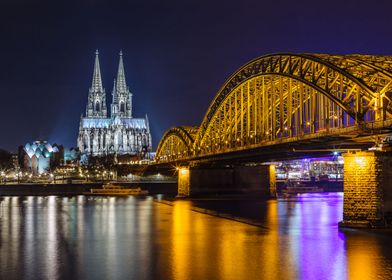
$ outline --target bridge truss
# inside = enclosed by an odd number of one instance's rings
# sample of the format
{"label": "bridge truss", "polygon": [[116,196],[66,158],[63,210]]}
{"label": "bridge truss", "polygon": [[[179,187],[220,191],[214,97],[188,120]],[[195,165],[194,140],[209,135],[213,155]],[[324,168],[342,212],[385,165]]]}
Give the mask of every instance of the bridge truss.
{"label": "bridge truss", "polygon": [[284,53],[263,56],[248,63],[235,72],[226,82],[219,91],[210,106],[199,128],[176,127],[166,132],[158,146],[156,158],[158,162],[164,162],[207,155],[213,155],[278,143],[282,141],[293,141],[306,137],[316,137],[320,135],[346,133],[352,128],[378,123],[390,125],[392,118],[392,56],[347,55],[343,56],[318,54],[296,54]]}

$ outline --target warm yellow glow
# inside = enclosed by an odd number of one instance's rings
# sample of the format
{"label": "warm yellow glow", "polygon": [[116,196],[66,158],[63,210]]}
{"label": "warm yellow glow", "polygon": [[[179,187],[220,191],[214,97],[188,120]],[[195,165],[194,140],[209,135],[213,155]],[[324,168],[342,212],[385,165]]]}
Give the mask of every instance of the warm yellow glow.
{"label": "warm yellow glow", "polygon": [[192,242],[189,238],[187,233],[192,226],[191,217],[191,213],[190,208],[188,203],[181,201],[177,201],[173,207],[173,213],[172,234],[172,238],[171,242],[172,246],[171,261],[173,265],[172,272],[175,279],[187,279],[187,274],[190,269],[191,263],[191,256],[190,252],[192,247]]}
{"label": "warm yellow glow", "polygon": [[366,165],[366,161],[365,157],[361,156],[355,156],[355,162],[359,165]]}
{"label": "warm yellow glow", "polygon": [[178,196],[189,196],[190,192],[190,173],[189,168],[184,167],[180,167],[182,168],[179,168],[178,179]]}
{"label": "warm yellow glow", "polygon": [[[355,279],[362,280],[369,279],[369,275],[377,275],[379,271],[383,271],[384,268],[381,261],[371,261],[370,255],[376,256],[380,254],[378,251],[380,249],[375,239],[371,238],[367,238],[366,242],[367,246],[360,246],[357,244],[355,244],[355,238],[351,238],[347,240],[347,245],[349,250],[347,250],[348,269],[348,273],[349,279]],[[365,236],[361,238],[366,238]]]}
{"label": "warm yellow glow", "polygon": [[[157,159],[164,155],[163,161],[188,160],[199,155],[218,154],[256,147],[263,147],[267,141],[271,144],[279,144],[283,140],[307,135],[309,139],[321,137],[319,133],[347,134],[346,128],[353,126],[353,115],[349,112],[358,112],[358,122],[372,123],[376,121],[388,121],[380,125],[380,128],[390,126],[391,117],[386,111],[381,109],[392,82],[392,78],[381,74],[383,68],[387,69],[391,59],[362,56],[360,59],[380,70],[369,73],[368,66],[359,63],[355,68],[345,69],[352,57],[336,56],[314,54],[314,56],[282,53],[278,54],[262,56],[248,63],[242,68],[238,69],[222,87],[213,100],[200,125],[196,127],[177,127],[169,129],[162,138],[157,150]],[[335,93],[334,100],[326,99],[319,89],[320,84],[326,85],[333,90],[344,87],[346,93],[344,97]],[[357,81],[362,81],[370,88],[374,88],[374,94],[366,94],[356,88],[364,86]],[[279,61],[279,65],[295,65],[295,67],[276,67],[269,61]],[[334,61],[334,67],[338,67],[342,71],[336,71],[331,67],[330,61]],[[190,147],[199,147],[193,153],[189,153]],[[249,76],[244,74],[250,70],[256,71]],[[185,148],[186,154],[179,154],[180,150]],[[360,130],[359,125],[355,130]]]}
{"label": "warm yellow glow", "polygon": [[[379,215],[378,210],[378,203],[381,199],[377,190],[379,186],[378,176],[379,168],[377,168],[378,161],[377,156],[374,152],[365,151],[363,152],[349,153],[343,154],[344,164],[344,189],[345,193],[344,198],[344,204],[343,211],[344,221],[349,222],[359,222],[359,223],[378,219]],[[357,217],[361,217],[359,221]]]}
{"label": "warm yellow glow", "polygon": [[[268,256],[268,261],[265,261],[264,268],[265,268],[263,278],[266,279],[276,279],[276,267],[280,265],[281,252],[283,252],[282,248],[280,248],[281,244],[279,241],[279,217],[277,201],[275,200],[270,200],[267,204],[267,210],[266,214],[268,218],[266,220],[267,223],[266,226],[274,231],[268,236],[268,241],[263,248]],[[285,261],[292,264],[293,260],[291,257],[285,256]],[[287,276],[291,275],[293,271],[287,270],[286,272]],[[275,165],[270,165],[270,172],[275,169]],[[285,254],[289,255],[286,250]]]}
{"label": "warm yellow glow", "polygon": [[[220,219],[191,211],[190,205],[188,201],[176,201],[173,206],[172,216],[164,215],[165,211],[157,211],[158,218],[166,220],[169,216],[171,220],[170,239],[166,240],[170,245],[167,254],[171,267],[170,271],[172,279],[190,279],[188,275],[194,275],[193,279],[207,279],[204,275],[215,275],[215,279],[243,279],[243,275],[249,274],[249,270],[255,270],[255,267],[262,267],[269,277],[265,277],[265,279],[279,279],[276,267],[280,265],[281,258],[287,256],[282,256],[276,246],[279,237],[278,233],[275,229],[275,224],[273,234],[267,237],[265,244],[261,242],[265,236],[261,234],[256,238],[255,247],[260,246],[259,248],[251,248],[246,245],[249,240],[249,233],[254,234],[259,232],[258,229],[244,224],[224,219]],[[293,270],[287,270],[282,275],[283,279],[293,279]],[[277,221],[277,213],[273,212],[274,217],[270,220]],[[163,227],[158,230],[167,231],[167,227]],[[169,206],[159,206],[163,210]],[[265,252],[267,252],[268,258],[263,257]],[[260,278],[258,274],[254,278]],[[214,263],[209,260],[216,260]],[[162,223],[157,226],[161,227]],[[276,207],[276,203],[272,206]]]}
{"label": "warm yellow glow", "polygon": [[352,154],[350,153],[344,154],[344,158],[345,162],[344,163],[346,171],[353,170],[355,170],[359,168],[363,169],[364,168],[370,168],[371,162],[373,158],[373,157],[370,156],[365,153],[367,152],[359,152]]}
{"label": "warm yellow glow", "polygon": [[276,192],[276,165],[272,164],[269,166],[270,186],[270,196],[272,197],[276,197],[277,193]]}
{"label": "warm yellow glow", "polygon": [[187,173],[189,170],[185,168],[181,168],[180,171],[182,175],[188,174]]}

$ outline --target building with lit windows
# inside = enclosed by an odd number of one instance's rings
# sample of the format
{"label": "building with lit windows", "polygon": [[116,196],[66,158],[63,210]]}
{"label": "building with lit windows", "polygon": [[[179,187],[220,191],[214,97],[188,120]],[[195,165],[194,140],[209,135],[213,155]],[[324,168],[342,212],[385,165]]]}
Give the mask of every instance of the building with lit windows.
{"label": "building with lit windows", "polygon": [[118,68],[117,78],[114,82],[112,93],[112,102],[110,108],[110,117],[107,106],[105,89],[103,88],[99,61],[99,54],[96,50],[95,63],[92,83],[89,90],[87,106],[85,116],[81,115],[77,145],[83,155],[100,156],[110,154],[128,154],[135,155],[150,152],[152,143],[148,118],[134,118],[132,114],[132,95],[126,83],[122,52],[120,52],[120,58]]}

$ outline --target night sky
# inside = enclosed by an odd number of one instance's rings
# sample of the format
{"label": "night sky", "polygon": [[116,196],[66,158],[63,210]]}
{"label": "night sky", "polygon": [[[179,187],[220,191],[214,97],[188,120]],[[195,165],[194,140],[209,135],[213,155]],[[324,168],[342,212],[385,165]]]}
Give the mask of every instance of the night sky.
{"label": "night sky", "polygon": [[134,117],[143,117],[148,113],[155,148],[165,130],[176,125],[199,125],[211,101],[227,77],[238,68],[249,60],[265,54],[277,52],[299,52],[342,54],[356,53],[367,54],[392,55],[392,1],[245,1],[129,1],[64,1],[34,1],[2,0],[0,6],[0,125],[1,129],[0,148],[16,151],[18,145],[33,141],[39,138],[70,147],[76,146],[80,114],[84,113],[92,77],[95,49],[99,50],[103,82],[106,90],[108,107],[111,101],[111,91],[117,70],[119,50],[123,50],[127,83],[133,95],[134,107]]}

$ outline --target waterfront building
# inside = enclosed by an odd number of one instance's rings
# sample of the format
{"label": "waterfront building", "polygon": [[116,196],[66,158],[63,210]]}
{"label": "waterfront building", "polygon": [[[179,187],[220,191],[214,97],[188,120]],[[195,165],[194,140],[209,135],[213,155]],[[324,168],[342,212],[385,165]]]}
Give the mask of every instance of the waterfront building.
{"label": "waterfront building", "polygon": [[52,144],[54,145],[49,144],[47,141],[39,140],[31,143],[27,143],[19,148],[19,160],[20,166],[23,170],[32,174],[33,175],[37,175],[49,172],[57,166],[59,165],[63,158],[64,154],[64,150],[62,145]]}
{"label": "waterfront building", "polygon": [[134,118],[132,108],[132,93],[130,92],[126,82],[122,53],[121,51],[118,68],[117,78],[114,82],[112,93],[112,102],[110,108],[110,117],[106,102],[106,94],[102,82],[99,60],[99,54],[96,50],[95,62],[92,83],[89,90],[88,99],[85,116],[81,115],[77,145],[82,155],[87,156],[91,155],[95,156],[99,156],[111,154],[121,155],[125,154],[136,155],[149,152],[151,151],[151,136],[147,114],[144,118]]}
{"label": "waterfront building", "polygon": [[334,180],[332,181],[338,180],[343,181],[343,157],[337,155],[335,156],[329,156],[317,158],[308,158],[297,160],[288,160],[280,162],[275,162],[276,168],[276,178],[278,181],[295,180],[293,181],[308,180]]}

